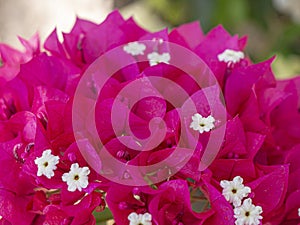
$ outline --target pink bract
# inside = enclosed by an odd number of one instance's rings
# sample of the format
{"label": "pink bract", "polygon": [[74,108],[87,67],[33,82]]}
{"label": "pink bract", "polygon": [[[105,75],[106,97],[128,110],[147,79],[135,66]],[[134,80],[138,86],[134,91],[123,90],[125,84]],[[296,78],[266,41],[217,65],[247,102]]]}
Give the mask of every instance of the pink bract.
{"label": "pink bract", "polygon": [[[109,208],[117,225],[127,225],[129,213],[152,214],[152,225],[235,225],[233,206],[222,195],[221,179],[231,181],[237,176],[243,177],[243,184],[252,189],[249,195],[254,205],[261,206],[263,210],[261,224],[285,225],[300,224],[300,218],[297,213],[300,206],[300,81],[299,77],[280,81],[276,80],[271,68],[273,58],[257,64],[252,63],[245,51],[246,37],[231,36],[221,25],[204,34],[197,22],[182,25],[170,31],[166,29],[152,33],[138,26],[132,18],[124,19],[118,11],[114,11],[99,25],[78,18],[70,32],[63,34],[63,42],[59,41],[56,29],[50,34],[44,44],[45,50],[40,51],[39,40],[37,34],[29,40],[20,39],[26,51],[22,52],[0,43],[0,224],[33,224],[66,225],[95,224],[97,212]],[[139,167],[152,165],[172,157],[159,171],[146,171],[143,177],[148,185],[126,185],[109,180],[105,174],[112,171],[103,163],[113,156],[119,164]],[[128,61],[133,63],[114,72],[102,87],[98,87],[102,80],[96,76],[89,80],[80,100],[85,103],[78,113],[74,113],[74,103],[78,95],[78,86],[87,73],[96,68],[94,62],[118,48],[120,52],[113,62],[118,66]],[[195,77],[172,64],[171,43],[186,49],[203,64]],[[88,185],[74,191],[68,190],[68,183],[63,181],[62,176],[69,173],[75,163],[81,168],[89,168],[87,178]],[[34,161],[42,156],[44,151],[50,149],[53,157],[60,157],[51,177],[36,174],[40,165]],[[201,133],[189,127],[196,112],[203,117],[213,116],[215,120],[213,128],[207,132]],[[236,63],[226,63],[217,57],[227,49],[244,52],[245,56]],[[147,56],[152,52],[169,54],[171,60],[150,65]],[[145,45],[145,49],[136,56],[123,50],[131,41]],[[120,93],[134,82],[138,82],[128,98],[122,98]],[[141,171],[118,171],[117,175],[128,179]],[[208,164],[203,163],[207,150],[216,153]],[[160,143],[148,151],[143,151],[142,144],[149,146],[161,139]],[[210,138],[215,134],[221,139],[210,144]],[[175,56],[193,69],[185,57]],[[135,102],[129,97],[142,96],[150,95]],[[184,154],[180,155],[173,154],[177,146]],[[181,87],[187,95],[180,95],[177,86]],[[171,80],[172,84],[162,83],[159,79]],[[78,132],[73,126],[82,127],[82,133]],[[101,154],[104,148],[108,150],[106,156]],[[74,176],[72,181],[83,178]],[[113,112],[117,116],[111,121]],[[184,160],[184,166],[178,166]],[[97,145],[100,138],[102,145]],[[207,73],[214,77],[206,77]],[[164,124],[156,122],[163,120]]]}

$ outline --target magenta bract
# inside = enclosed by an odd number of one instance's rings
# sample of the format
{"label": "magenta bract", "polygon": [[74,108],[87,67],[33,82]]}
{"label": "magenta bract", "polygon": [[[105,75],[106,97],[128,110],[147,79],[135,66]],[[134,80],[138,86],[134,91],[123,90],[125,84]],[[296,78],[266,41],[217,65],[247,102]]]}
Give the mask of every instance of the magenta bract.
{"label": "magenta bract", "polygon": [[[26,50],[22,52],[0,43],[0,224],[55,224],[75,225],[96,223],[95,215],[108,207],[117,225],[139,224],[168,225],[231,225],[236,223],[235,207],[226,199],[220,184],[235,185],[231,194],[238,192],[238,188],[247,187],[252,189],[248,196],[254,205],[263,208],[257,224],[299,224],[300,192],[300,167],[298,162],[300,155],[300,77],[281,81],[276,80],[271,68],[273,58],[257,64],[252,63],[244,50],[247,38],[230,35],[222,26],[216,27],[207,34],[203,33],[198,22],[185,24],[170,31],[166,29],[152,33],[138,26],[132,18],[124,19],[118,11],[114,11],[99,25],[78,18],[71,31],[63,34],[63,41],[59,41],[56,29],[51,33],[44,44],[45,50],[41,51],[37,34],[29,40],[19,39]],[[244,186],[233,184],[234,177],[241,177]]]}

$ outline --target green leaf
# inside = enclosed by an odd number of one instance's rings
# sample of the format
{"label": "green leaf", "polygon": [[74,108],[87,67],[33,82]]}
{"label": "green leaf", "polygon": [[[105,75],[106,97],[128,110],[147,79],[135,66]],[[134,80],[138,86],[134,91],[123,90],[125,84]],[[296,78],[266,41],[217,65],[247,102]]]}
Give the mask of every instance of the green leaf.
{"label": "green leaf", "polygon": [[[114,218],[113,217],[113,216],[109,208],[105,208],[105,210],[101,212],[98,212],[94,211],[93,214],[96,220],[97,224],[104,224],[102,223],[100,222],[105,222],[109,220]],[[107,223],[103,223],[105,224]]]}
{"label": "green leaf", "polygon": [[190,195],[191,199],[192,210],[197,213],[204,212],[210,209],[211,207],[209,200],[208,200],[203,192],[198,188],[192,190],[191,191]]}

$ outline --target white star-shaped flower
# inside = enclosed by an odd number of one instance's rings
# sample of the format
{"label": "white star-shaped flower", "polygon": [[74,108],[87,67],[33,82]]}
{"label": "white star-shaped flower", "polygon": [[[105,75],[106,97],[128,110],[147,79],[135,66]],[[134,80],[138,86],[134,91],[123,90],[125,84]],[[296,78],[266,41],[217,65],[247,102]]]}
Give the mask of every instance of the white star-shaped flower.
{"label": "white star-shaped flower", "polygon": [[235,224],[238,225],[259,225],[260,223],[260,221],[263,217],[260,215],[263,211],[261,207],[260,206],[256,206],[252,204],[252,200],[249,198],[244,200],[242,205],[241,206],[234,209],[234,216],[236,219]]}
{"label": "white star-shaped flower", "polygon": [[204,117],[198,113],[197,113],[192,116],[192,121],[190,125],[190,129],[191,128],[196,131],[199,131],[201,133],[208,132],[215,127],[214,124],[215,120],[213,116],[209,115],[208,117]]}
{"label": "white star-shaped flower", "polygon": [[77,189],[80,191],[88,186],[88,176],[90,173],[90,169],[87,167],[79,167],[78,163],[73,163],[75,164],[72,164],[69,172],[68,173],[64,173],[62,177],[62,180],[67,183],[68,187],[68,191],[73,192]]}
{"label": "white star-shaped flower", "polygon": [[251,194],[251,188],[243,185],[243,180],[240,176],[236,176],[232,181],[224,180],[223,179],[220,183],[220,185],[223,189],[222,193],[226,200],[233,204],[235,208],[241,205],[241,200],[246,197],[247,197],[250,192]]}
{"label": "white star-shaped flower", "polygon": [[129,213],[128,220],[130,221],[129,225],[152,225],[152,215],[148,213],[142,214],[138,214],[134,212],[133,211],[130,215]]}
{"label": "white star-shaped flower", "polygon": [[143,55],[146,48],[146,46],[144,44],[136,42],[131,42],[129,43],[123,47],[123,50],[127,53],[132,55],[133,56],[139,55]]}
{"label": "white star-shaped flower", "polygon": [[49,149],[46,150],[44,150],[41,157],[37,157],[34,161],[38,168],[37,175],[37,176],[41,176],[44,175],[49,179],[54,176],[54,170],[58,169],[56,165],[59,163],[59,156],[55,156],[51,154],[51,150]]}
{"label": "white star-shaped flower", "polygon": [[160,54],[156,52],[153,52],[149,54],[148,53],[147,57],[149,61],[150,65],[150,66],[154,66],[160,63],[164,63],[169,64],[169,62],[171,58],[169,53],[164,53]]}
{"label": "white star-shaped flower", "polygon": [[239,62],[240,60],[244,58],[244,53],[240,51],[230,50],[232,49],[226,49],[226,50],[217,56],[219,61],[222,62],[228,63],[229,66],[230,64]]}

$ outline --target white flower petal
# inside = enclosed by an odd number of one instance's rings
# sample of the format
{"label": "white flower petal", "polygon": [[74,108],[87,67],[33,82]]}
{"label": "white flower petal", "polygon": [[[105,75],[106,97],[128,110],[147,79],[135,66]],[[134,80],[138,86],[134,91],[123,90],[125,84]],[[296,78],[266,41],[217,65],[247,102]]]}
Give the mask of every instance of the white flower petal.
{"label": "white flower petal", "polygon": [[217,56],[219,61],[222,62],[228,63],[228,64],[240,62],[239,61],[244,58],[244,54],[243,52],[230,49],[226,49],[226,50]]}
{"label": "white flower petal", "polygon": [[128,216],[128,220],[132,222],[137,222],[138,220],[138,214],[134,212],[130,213]]}
{"label": "white flower petal", "polygon": [[260,221],[263,217],[260,215],[263,211],[261,207],[260,206],[256,206],[252,204],[252,200],[249,198],[247,199],[245,199],[242,205],[234,209],[234,216],[236,219],[235,224],[238,225],[259,225],[260,223]]}
{"label": "white flower petal", "polygon": [[88,185],[89,184],[88,179],[88,174],[90,173],[90,169],[87,167],[82,167],[84,168],[79,167],[78,163],[73,163],[75,164],[72,164],[69,172],[68,173],[64,173],[62,177],[62,180],[67,183],[68,186],[68,190],[72,192],[76,190],[77,189],[82,192],[82,188],[86,188]]}
{"label": "white flower petal", "polygon": [[128,220],[130,221],[129,225],[152,225],[152,215],[148,213],[140,214],[135,213],[137,212],[133,212],[128,215]]}
{"label": "white flower petal", "polygon": [[123,50],[127,53],[132,55],[133,56],[139,55],[143,55],[146,48],[146,46],[144,44],[136,42],[131,42],[129,43],[123,47]]}
{"label": "white flower petal", "polygon": [[38,168],[37,175],[37,176],[41,176],[43,175],[47,177],[49,179],[54,176],[54,170],[58,169],[56,165],[59,163],[59,157],[57,156],[52,155],[51,151],[52,150],[48,149],[44,151],[43,150],[42,156],[35,159],[34,161]]}
{"label": "white flower petal", "polygon": [[251,188],[243,185],[243,180],[240,176],[236,176],[232,181],[223,180],[220,182],[220,186],[223,188],[222,193],[226,200],[233,204],[236,207],[240,206],[241,204],[242,199],[248,196],[249,193],[251,193]]}
{"label": "white flower petal", "polygon": [[198,113],[197,113],[192,116],[192,121],[190,125],[190,129],[191,128],[196,131],[199,131],[199,133],[209,132],[211,130],[215,127],[214,124],[215,120],[210,114],[208,117],[204,117]]}
{"label": "white flower petal", "polygon": [[146,214],[143,214],[142,219],[143,222],[151,222],[152,218],[152,215],[148,213],[144,213]]}
{"label": "white flower petal", "polygon": [[160,63],[164,63],[169,64],[169,62],[171,58],[170,54],[168,53],[164,53],[160,54],[156,52],[152,52],[147,55],[148,61],[149,59],[150,66],[154,66]]}

